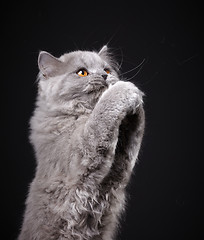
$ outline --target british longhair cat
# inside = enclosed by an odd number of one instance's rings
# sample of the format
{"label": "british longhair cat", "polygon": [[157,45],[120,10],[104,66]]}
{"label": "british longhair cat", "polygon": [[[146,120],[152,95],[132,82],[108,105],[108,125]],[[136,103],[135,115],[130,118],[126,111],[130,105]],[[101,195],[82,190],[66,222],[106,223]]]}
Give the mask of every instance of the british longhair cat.
{"label": "british longhair cat", "polygon": [[133,83],[120,80],[118,72],[118,66],[109,53],[106,45],[99,52],[89,51],[76,51],[64,54],[59,59],[46,52],[40,52],[38,62],[40,72],[38,79],[38,93],[35,110],[30,122],[30,140],[35,150],[37,165],[35,176],[30,186],[22,228],[18,240],[113,240],[116,234],[120,216],[124,209],[125,203],[125,189],[130,177],[138,155],[142,139],[144,127],[144,114],[142,98],[143,94]]}

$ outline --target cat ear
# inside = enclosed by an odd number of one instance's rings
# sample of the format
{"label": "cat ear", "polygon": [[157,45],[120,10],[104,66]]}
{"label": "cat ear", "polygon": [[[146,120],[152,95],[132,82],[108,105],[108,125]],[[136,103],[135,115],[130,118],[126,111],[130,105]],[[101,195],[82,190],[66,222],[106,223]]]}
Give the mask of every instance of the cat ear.
{"label": "cat ear", "polygon": [[46,51],[42,51],[39,53],[38,60],[38,65],[39,69],[42,73],[44,77],[51,77],[56,76],[60,66],[61,66],[62,62],[58,59],[53,56],[47,52]]}
{"label": "cat ear", "polygon": [[104,45],[101,49],[98,54],[101,56],[106,56],[108,53],[108,49],[107,45]]}

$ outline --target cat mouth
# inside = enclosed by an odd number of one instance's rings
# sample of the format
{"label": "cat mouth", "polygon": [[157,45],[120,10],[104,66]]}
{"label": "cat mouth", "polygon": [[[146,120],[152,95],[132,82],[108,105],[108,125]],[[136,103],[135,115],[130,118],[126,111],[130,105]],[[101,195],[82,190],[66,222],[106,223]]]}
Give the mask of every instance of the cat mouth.
{"label": "cat mouth", "polygon": [[84,91],[88,93],[101,90],[104,89],[104,90],[108,88],[108,84],[105,80],[97,79],[96,80],[90,81]]}
{"label": "cat mouth", "polygon": [[95,80],[91,82],[88,84],[95,86],[108,87],[108,83],[104,80]]}

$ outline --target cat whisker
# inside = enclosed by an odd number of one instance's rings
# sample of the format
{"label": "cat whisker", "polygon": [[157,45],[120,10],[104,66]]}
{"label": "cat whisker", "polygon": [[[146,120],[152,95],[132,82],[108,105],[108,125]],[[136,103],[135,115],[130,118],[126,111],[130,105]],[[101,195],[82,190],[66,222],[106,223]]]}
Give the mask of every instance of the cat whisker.
{"label": "cat whisker", "polygon": [[107,82],[104,80],[98,79],[96,79],[89,82],[90,85],[99,86],[105,86],[103,87],[107,86]]}
{"label": "cat whisker", "polygon": [[121,60],[119,65],[118,68],[120,70],[124,60],[122,49],[120,47],[121,55]]}
{"label": "cat whisker", "polygon": [[103,81],[100,79],[96,79],[88,82],[86,87],[84,88],[83,92],[88,93],[92,92],[96,90],[99,90],[103,88],[108,86],[108,84],[104,81]]}
{"label": "cat whisker", "polygon": [[124,80],[128,81],[132,79],[138,75],[142,69],[144,65],[145,64],[141,65],[140,63],[140,67],[139,70],[135,73],[137,74],[135,74],[131,77]]}
{"label": "cat whisker", "polygon": [[105,86],[107,84],[105,82],[97,81],[92,83],[94,84],[92,85],[98,85]]}
{"label": "cat whisker", "polygon": [[[125,72],[124,72],[118,76],[122,76],[135,70],[136,69],[140,68],[141,67],[142,67],[146,60],[145,57],[140,64],[129,70]],[[140,72],[140,69],[139,70]]]}

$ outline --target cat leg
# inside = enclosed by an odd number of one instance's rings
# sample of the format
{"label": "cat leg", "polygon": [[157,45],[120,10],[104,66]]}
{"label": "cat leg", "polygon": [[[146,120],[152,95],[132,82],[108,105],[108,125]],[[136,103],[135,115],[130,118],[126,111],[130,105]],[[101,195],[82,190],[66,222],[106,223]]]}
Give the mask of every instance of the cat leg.
{"label": "cat leg", "polygon": [[[127,115],[132,114],[138,114],[138,107],[142,104],[141,93],[135,85],[129,82],[125,82],[119,81],[114,85],[107,90],[103,94],[86,123],[84,129],[82,143],[83,155],[82,164],[84,163],[86,167],[84,174],[88,179],[94,179],[95,182],[100,183],[108,174],[113,163],[116,147],[118,143],[118,139],[120,128],[121,122],[125,119]],[[131,154],[136,155],[132,152]],[[128,150],[126,148],[126,153]],[[132,143],[129,143],[130,146]]]}
{"label": "cat leg", "polygon": [[[112,239],[113,232],[117,221],[117,215],[118,211],[115,210],[114,219],[110,219],[113,215],[109,213],[111,200],[108,196],[104,195],[103,189],[101,189],[101,185],[105,177],[108,176],[114,160],[116,147],[118,142],[119,130],[121,123],[127,114],[133,114],[137,108],[141,103],[140,93],[133,83],[120,81],[104,92],[88,119],[82,132],[84,134],[78,134],[78,140],[75,144],[75,153],[77,153],[70,163],[70,171],[73,175],[77,175],[76,181],[69,195],[70,202],[72,202],[73,207],[70,209],[69,214],[73,213],[72,222],[67,225],[72,229],[72,234],[84,236],[88,239],[98,239],[107,240]],[[109,224],[109,228],[105,227]]]}
{"label": "cat leg", "polygon": [[144,111],[142,105],[139,105],[134,114],[128,115],[123,119],[119,128],[119,135],[117,145],[115,152],[115,158],[110,170],[108,174],[104,179],[101,185],[104,195],[108,196],[109,198],[110,207],[112,214],[106,215],[104,217],[103,222],[109,222],[107,225],[106,223],[103,231],[104,237],[103,239],[109,239],[108,236],[113,236],[116,231],[119,221],[121,215],[124,210],[125,206],[125,188],[128,182],[130,177],[137,158],[141,143],[144,130]]}
{"label": "cat leg", "polygon": [[127,115],[120,125],[119,130],[119,135],[116,149],[115,154],[115,158],[108,176],[104,179],[103,184],[107,188],[115,187],[114,189],[121,187],[122,189],[126,187],[130,177],[138,155],[141,144],[144,131],[144,126],[145,120],[144,111],[142,105],[137,108],[135,113],[131,115]]}

